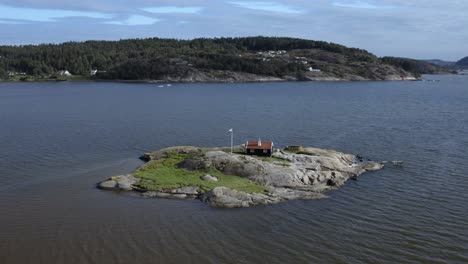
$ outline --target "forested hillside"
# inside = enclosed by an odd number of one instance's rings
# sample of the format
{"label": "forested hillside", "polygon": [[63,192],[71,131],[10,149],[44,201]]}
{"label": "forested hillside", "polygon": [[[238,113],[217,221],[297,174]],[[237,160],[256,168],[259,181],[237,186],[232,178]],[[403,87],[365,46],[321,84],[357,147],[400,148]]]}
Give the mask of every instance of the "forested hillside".
{"label": "forested hillside", "polygon": [[453,67],[439,65],[422,60],[418,60],[406,58],[394,57],[382,57],[382,61],[391,65],[403,68],[404,70],[412,73],[418,76],[422,74],[431,74],[450,73],[454,71]]}
{"label": "forested hillside", "polygon": [[457,62],[456,65],[462,67],[468,67],[468,57],[466,57],[462,59]]}
{"label": "forested hillside", "polygon": [[[376,56],[364,50],[344,46],[332,43],[292,38],[247,37],[245,38],[226,38],[183,40],[150,38],[152,39],[136,39],[116,41],[103,41],[71,42],[60,44],[29,45],[23,46],[0,46],[0,75],[4,78],[17,74],[48,78],[55,75],[60,71],[67,70],[72,74],[91,77],[93,70],[97,70],[97,74],[91,78],[106,79],[141,80],[179,78],[201,72],[225,71],[283,78],[307,79],[311,72],[331,78],[345,78],[351,76],[356,79],[377,79],[388,70]],[[405,72],[398,69],[392,69],[391,74],[405,76]]]}

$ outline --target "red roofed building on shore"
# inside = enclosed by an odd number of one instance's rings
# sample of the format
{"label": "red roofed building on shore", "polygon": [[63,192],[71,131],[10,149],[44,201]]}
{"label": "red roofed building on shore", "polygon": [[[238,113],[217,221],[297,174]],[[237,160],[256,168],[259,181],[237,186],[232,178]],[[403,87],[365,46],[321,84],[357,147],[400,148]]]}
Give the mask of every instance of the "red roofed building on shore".
{"label": "red roofed building on shore", "polygon": [[263,142],[259,139],[258,141],[247,141],[245,145],[245,148],[246,154],[252,155],[265,156],[271,156],[273,151],[273,146],[274,146],[273,142]]}

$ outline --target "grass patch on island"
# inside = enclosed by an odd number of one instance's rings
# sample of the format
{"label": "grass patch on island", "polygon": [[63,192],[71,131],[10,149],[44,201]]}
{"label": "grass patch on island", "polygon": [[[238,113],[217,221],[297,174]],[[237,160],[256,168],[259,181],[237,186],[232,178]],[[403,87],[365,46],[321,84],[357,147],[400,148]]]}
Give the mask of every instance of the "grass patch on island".
{"label": "grass patch on island", "polygon": [[[192,171],[177,167],[177,164],[190,157],[190,155],[185,155],[174,153],[168,153],[167,158],[151,161],[133,173],[134,176],[142,180],[137,184],[138,187],[150,190],[160,191],[169,190],[186,186],[200,186],[201,192],[205,192],[219,186],[224,186],[233,189],[250,193],[261,193],[265,192],[265,188],[248,179],[236,176],[226,175],[215,169]],[[218,182],[210,182],[201,180],[199,176],[209,174],[218,178]]]}

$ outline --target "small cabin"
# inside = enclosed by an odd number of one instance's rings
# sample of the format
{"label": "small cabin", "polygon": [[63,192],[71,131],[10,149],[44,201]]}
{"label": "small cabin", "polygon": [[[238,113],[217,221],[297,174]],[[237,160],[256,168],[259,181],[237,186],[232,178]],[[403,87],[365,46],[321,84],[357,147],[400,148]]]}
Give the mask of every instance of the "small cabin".
{"label": "small cabin", "polygon": [[273,146],[274,146],[273,142],[263,141],[259,140],[257,141],[247,141],[245,145],[245,148],[246,154],[250,155],[265,156],[271,156],[273,151]]}

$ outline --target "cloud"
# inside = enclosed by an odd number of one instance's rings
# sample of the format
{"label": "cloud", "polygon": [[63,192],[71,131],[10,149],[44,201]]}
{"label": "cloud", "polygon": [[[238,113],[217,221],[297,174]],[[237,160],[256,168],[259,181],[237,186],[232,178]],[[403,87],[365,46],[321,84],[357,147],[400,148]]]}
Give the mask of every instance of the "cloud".
{"label": "cloud", "polygon": [[14,20],[12,20],[0,19],[0,24],[23,24],[27,23],[26,21]]}
{"label": "cloud", "polygon": [[394,6],[388,5],[383,5],[375,4],[367,2],[361,1],[352,1],[347,2],[333,2],[333,6],[340,7],[352,8],[361,9],[385,9],[394,8]]}
{"label": "cloud", "polygon": [[[70,19],[79,17],[91,19],[95,22],[107,24],[136,26],[141,25],[151,25],[161,20],[160,19],[137,14],[130,14],[125,17],[117,14],[110,14],[93,11],[79,11],[55,9],[41,9],[31,8],[13,7],[2,5],[0,5],[0,24],[29,24],[37,22],[62,22],[66,19]],[[124,17],[126,18],[119,19],[119,17]],[[167,12],[170,9],[166,9]]]}
{"label": "cloud", "polygon": [[98,12],[82,11],[61,10],[55,9],[43,9],[23,8],[0,5],[0,21],[9,21],[12,23],[14,23],[10,21],[24,22],[30,21],[31,22],[55,22],[62,18],[71,17],[83,17],[103,19],[109,19],[113,17],[108,14]]}
{"label": "cloud", "polygon": [[230,37],[259,35],[296,37],[328,41],[366,49],[380,56],[388,55],[413,57],[417,58],[436,57],[447,59],[457,59],[467,55],[466,44],[468,40],[468,17],[465,12],[468,8],[468,1],[464,0],[441,1],[437,0],[260,0],[82,0],[75,1],[56,0],[0,0],[0,33],[2,44],[23,44],[49,42],[60,42],[72,40],[140,38],[149,37],[189,38],[226,36]]}
{"label": "cloud", "polygon": [[185,7],[167,6],[163,6],[161,7],[152,7],[142,8],[141,10],[152,13],[163,14],[173,14],[177,13],[182,14],[192,14],[199,13],[204,8],[200,7]]}
{"label": "cloud", "polygon": [[109,21],[105,22],[106,24],[123,25],[133,26],[146,25],[150,25],[154,24],[159,21],[160,21],[160,19],[139,15],[132,15],[125,19]]}
{"label": "cloud", "polygon": [[291,6],[284,4],[276,2],[259,2],[237,1],[235,2],[228,2],[231,4],[239,7],[253,10],[257,10],[264,11],[280,13],[297,14],[304,12]]}

